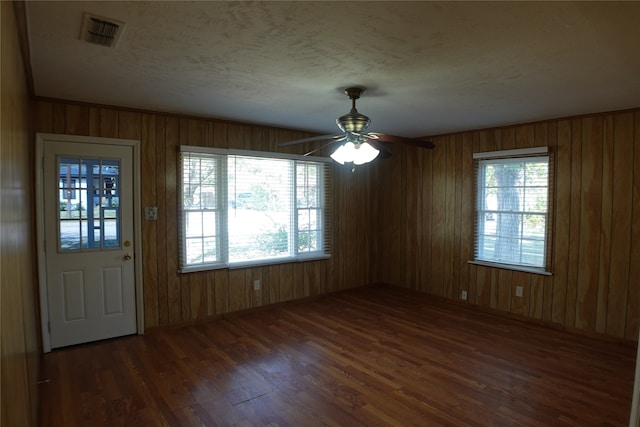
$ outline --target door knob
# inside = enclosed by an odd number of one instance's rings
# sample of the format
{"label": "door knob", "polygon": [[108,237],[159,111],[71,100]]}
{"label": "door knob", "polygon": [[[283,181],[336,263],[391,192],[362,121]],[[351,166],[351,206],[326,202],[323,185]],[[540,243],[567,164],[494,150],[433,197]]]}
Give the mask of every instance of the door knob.
{"label": "door knob", "polygon": [[132,259],[132,257],[131,253],[126,253],[124,256],[124,260],[128,260],[127,261]]}

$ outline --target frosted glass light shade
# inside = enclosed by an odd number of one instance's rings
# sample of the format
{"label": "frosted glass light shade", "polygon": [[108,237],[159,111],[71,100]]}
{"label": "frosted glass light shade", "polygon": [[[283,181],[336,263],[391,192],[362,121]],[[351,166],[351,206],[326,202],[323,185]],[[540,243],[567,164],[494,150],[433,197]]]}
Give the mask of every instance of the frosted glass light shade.
{"label": "frosted glass light shade", "polygon": [[365,142],[356,145],[351,142],[347,142],[340,146],[331,156],[332,159],[341,164],[354,162],[354,165],[361,165],[372,161],[379,155],[379,150],[376,149],[369,144]]}
{"label": "frosted glass light shade", "polygon": [[342,165],[346,162],[352,162],[354,156],[353,152],[355,151],[355,145],[351,142],[347,142],[341,145],[331,154],[331,158]]}

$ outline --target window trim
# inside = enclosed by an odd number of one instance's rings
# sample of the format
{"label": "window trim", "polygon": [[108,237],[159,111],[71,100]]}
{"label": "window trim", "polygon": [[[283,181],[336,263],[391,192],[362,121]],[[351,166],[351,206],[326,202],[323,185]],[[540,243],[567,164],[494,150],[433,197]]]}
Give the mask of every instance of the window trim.
{"label": "window trim", "polygon": [[[326,259],[331,258],[331,239],[329,222],[331,209],[330,201],[327,197],[329,192],[331,178],[330,170],[331,158],[316,156],[312,157],[286,153],[217,148],[197,146],[182,145],[178,147],[177,166],[177,203],[178,225],[177,230],[178,236],[178,273],[187,273],[220,269],[236,269]],[[198,154],[220,156],[220,168],[218,172],[218,184],[223,187],[217,194],[224,207],[228,197],[227,192],[228,180],[227,160],[229,156],[240,156],[311,163],[324,164],[323,171],[321,200],[323,200],[323,224],[320,249],[313,252],[297,252],[292,256],[255,260],[229,262],[228,207],[220,209],[219,225],[224,232],[220,239],[220,261],[189,265],[183,262],[185,247],[184,211],[182,198],[183,184],[182,153]],[[296,194],[295,162],[291,183],[292,195]],[[296,229],[290,244],[294,245],[298,238]],[[298,212],[294,201],[290,215]],[[293,216],[290,217],[293,224]]]}
{"label": "window trim", "polygon": [[[474,166],[473,170],[474,176],[474,208],[473,229],[472,242],[473,246],[471,251],[473,258],[467,263],[475,265],[519,271],[530,273],[550,276],[552,275],[553,253],[553,225],[555,212],[554,207],[554,178],[555,174],[553,153],[548,146],[473,153]],[[480,183],[478,177],[479,167],[480,161],[487,160],[536,158],[537,157],[548,157],[548,177],[547,220],[545,234],[544,266],[540,267],[521,264],[517,264],[503,263],[479,259],[476,259],[479,227],[478,220],[478,191]]]}

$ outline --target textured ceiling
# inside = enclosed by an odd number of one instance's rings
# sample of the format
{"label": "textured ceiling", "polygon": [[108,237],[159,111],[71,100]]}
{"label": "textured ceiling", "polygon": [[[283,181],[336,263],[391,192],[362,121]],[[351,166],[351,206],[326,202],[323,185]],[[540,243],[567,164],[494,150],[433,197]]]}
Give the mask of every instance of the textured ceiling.
{"label": "textured ceiling", "polygon": [[[342,90],[349,85],[362,85],[368,89],[358,103],[358,110],[373,119],[369,130],[410,137],[424,136],[603,111],[640,107],[640,2],[202,2],[26,2],[26,9],[35,95],[286,127],[326,133],[338,133],[335,118],[349,111],[350,105]],[[84,12],[127,23],[116,49],[93,45],[79,39]]]}

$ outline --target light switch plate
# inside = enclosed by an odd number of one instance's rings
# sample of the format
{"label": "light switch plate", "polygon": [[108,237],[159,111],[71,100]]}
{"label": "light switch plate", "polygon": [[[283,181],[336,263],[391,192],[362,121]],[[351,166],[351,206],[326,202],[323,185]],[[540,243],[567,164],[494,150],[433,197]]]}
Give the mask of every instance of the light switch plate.
{"label": "light switch plate", "polygon": [[145,207],[144,210],[144,219],[153,221],[157,220],[158,211],[158,207]]}

